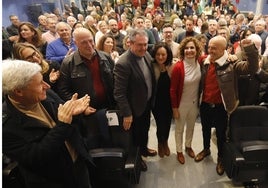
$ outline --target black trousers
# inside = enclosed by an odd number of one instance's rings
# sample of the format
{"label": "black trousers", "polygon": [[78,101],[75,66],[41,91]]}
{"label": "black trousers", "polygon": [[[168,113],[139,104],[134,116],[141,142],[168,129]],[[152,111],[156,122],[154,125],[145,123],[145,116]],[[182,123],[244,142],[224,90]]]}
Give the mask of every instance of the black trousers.
{"label": "black trousers", "polygon": [[200,114],[202,127],[203,139],[203,145],[204,149],[208,149],[210,148],[211,130],[212,127],[215,127],[216,131],[217,141],[218,153],[218,157],[222,159],[223,151],[223,145],[225,141],[226,143],[226,128],[227,130],[228,117],[227,113],[224,108],[223,104],[217,104],[215,105],[202,102],[200,108]]}
{"label": "black trousers", "polygon": [[142,115],[137,117],[133,117],[132,127],[133,141],[134,145],[139,147],[141,151],[141,153],[147,150],[148,138],[148,134],[150,126],[150,119],[151,107],[150,102],[147,102],[146,108]]}
{"label": "black trousers", "polygon": [[172,111],[169,110],[165,111],[157,110],[153,110],[153,114],[155,119],[157,128],[157,133],[156,131],[157,138],[159,143],[162,143],[168,140],[169,136],[170,129],[171,125],[172,117]]}

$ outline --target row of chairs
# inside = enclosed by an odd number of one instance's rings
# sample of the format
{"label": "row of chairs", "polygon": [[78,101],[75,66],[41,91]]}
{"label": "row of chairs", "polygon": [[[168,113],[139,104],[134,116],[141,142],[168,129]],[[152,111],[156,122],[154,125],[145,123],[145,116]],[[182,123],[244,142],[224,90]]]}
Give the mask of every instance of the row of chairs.
{"label": "row of chairs", "polygon": [[[227,176],[231,179],[235,185],[242,184],[246,187],[255,186],[268,181],[268,111],[267,107],[261,106],[241,106],[230,116],[229,133],[229,139],[224,146],[224,156],[223,161]],[[139,183],[140,175],[140,152],[138,147],[133,147],[132,144],[131,133],[123,130],[122,124],[122,120],[117,111],[108,111],[107,115],[110,126],[109,129],[111,137],[112,147],[98,148],[90,150],[90,154],[91,154],[97,167],[96,181],[98,188],[101,188],[110,186],[127,188]],[[15,163],[11,163],[12,165],[6,166],[3,171],[3,188],[18,188],[22,178],[18,176],[19,172]]]}

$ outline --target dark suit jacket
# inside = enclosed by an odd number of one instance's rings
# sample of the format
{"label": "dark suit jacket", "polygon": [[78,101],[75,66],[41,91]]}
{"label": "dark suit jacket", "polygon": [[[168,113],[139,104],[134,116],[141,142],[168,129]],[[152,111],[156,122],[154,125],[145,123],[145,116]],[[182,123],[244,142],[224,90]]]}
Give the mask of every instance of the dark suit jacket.
{"label": "dark suit jacket", "polygon": [[[146,107],[148,100],[147,101],[148,92],[147,87],[143,73],[139,66],[137,61],[137,57],[129,49],[120,57],[118,61],[115,65],[114,74],[115,81],[114,90],[114,97],[116,101],[121,113],[124,117],[132,115],[135,117],[142,115]],[[147,52],[145,56],[145,61],[151,72],[152,86],[152,98],[154,98],[155,84],[155,80],[154,71],[152,65],[152,58],[148,52]]]}
{"label": "dark suit jacket", "polygon": [[[176,42],[179,43],[186,37],[186,31],[185,31],[181,33],[177,36],[177,38]],[[196,36],[198,33],[194,31],[191,33],[192,38],[193,37]]]}

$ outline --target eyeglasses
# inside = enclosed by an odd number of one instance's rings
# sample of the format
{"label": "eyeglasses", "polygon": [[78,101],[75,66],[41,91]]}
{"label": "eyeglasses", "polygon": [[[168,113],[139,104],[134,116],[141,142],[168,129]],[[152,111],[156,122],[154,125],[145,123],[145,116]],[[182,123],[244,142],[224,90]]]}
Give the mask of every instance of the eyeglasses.
{"label": "eyeglasses", "polygon": [[24,58],[26,61],[31,61],[29,62],[33,61],[34,57],[39,57],[39,55],[35,50],[32,54]]}

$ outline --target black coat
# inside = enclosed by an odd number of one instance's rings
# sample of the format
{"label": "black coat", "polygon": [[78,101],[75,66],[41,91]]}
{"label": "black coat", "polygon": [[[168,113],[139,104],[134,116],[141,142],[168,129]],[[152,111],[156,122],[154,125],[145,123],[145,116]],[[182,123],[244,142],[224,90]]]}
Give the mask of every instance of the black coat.
{"label": "black coat", "polygon": [[[3,105],[3,153],[13,160],[17,161],[19,166],[20,171],[26,183],[26,187],[39,188],[43,187],[58,188],[71,188],[78,187],[78,179],[75,178],[74,169],[74,164],[68,152],[64,142],[67,140],[77,151],[80,157],[86,163],[91,162],[91,158],[87,153],[82,140],[78,133],[78,130],[74,124],[70,125],[57,121],[57,108],[59,103],[62,102],[55,93],[49,90],[47,99],[42,102],[43,105],[47,111],[56,123],[55,127],[51,129],[39,120],[28,116],[16,109],[9,100],[7,97]],[[89,184],[87,187],[91,187]]]}

